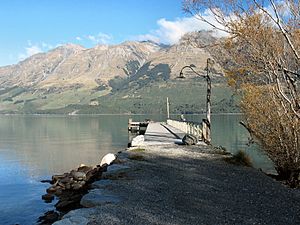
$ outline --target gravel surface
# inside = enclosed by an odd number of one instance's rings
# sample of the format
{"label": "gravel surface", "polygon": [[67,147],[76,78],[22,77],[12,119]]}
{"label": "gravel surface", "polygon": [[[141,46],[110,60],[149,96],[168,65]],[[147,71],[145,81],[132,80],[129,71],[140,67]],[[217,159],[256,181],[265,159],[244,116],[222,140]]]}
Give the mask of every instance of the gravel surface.
{"label": "gravel surface", "polygon": [[[86,224],[87,219],[89,225],[104,224],[124,224],[128,225],[143,224],[154,224],[169,225],[180,224],[184,225],[193,224],[226,224],[230,225],[237,224],[268,224],[273,225],[300,224],[300,190],[290,189],[277,182],[255,169],[228,164],[223,159],[224,155],[212,154],[210,147],[202,146],[187,147],[170,145],[171,146],[148,146],[144,152],[125,151],[120,154],[121,165],[127,165],[126,169],[114,170],[103,176],[112,180],[95,186],[120,199],[119,203],[104,203],[90,209],[79,209],[77,213],[71,212],[71,214],[83,216],[82,224]],[[71,218],[67,213],[66,218]]]}

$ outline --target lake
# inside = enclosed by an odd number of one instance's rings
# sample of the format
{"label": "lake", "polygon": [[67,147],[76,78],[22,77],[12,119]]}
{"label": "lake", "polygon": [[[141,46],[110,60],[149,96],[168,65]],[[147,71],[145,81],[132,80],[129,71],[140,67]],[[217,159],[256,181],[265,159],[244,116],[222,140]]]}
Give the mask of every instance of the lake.
{"label": "lake", "polygon": [[[132,116],[114,115],[101,115],[97,116],[0,116],[0,174],[1,178],[0,187],[0,224],[17,224],[28,225],[35,224],[39,216],[49,210],[53,209],[53,204],[47,204],[43,202],[41,198],[49,184],[39,182],[44,179],[49,179],[52,175],[70,171],[72,169],[76,168],[82,163],[88,165],[92,165],[99,164],[101,159],[105,154],[110,152],[114,153],[126,148],[128,140],[127,125],[129,117],[136,121],[147,119],[152,119],[158,121],[162,121],[166,119],[163,115]],[[215,145],[221,145],[233,152],[240,150],[247,152],[253,159],[255,167],[264,169],[269,172],[273,170],[272,164],[259,150],[257,146],[247,146],[249,136],[244,128],[238,124],[242,116],[236,115],[212,115],[212,143]],[[195,121],[200,121],[204,117],[199,115],[186,117]]]}

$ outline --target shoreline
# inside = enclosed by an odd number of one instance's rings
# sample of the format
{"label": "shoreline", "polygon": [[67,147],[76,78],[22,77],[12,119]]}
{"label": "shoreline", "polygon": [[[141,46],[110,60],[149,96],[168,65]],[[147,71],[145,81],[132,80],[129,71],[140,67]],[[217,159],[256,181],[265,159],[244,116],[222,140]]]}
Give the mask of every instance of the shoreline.
{"label": "shoreline", "polygon": [[[54,114],[56,113],[50,114],[10,114],[0,113],[0,116],[39,116],[60,117],[70,117],[79,116],[77,117],[84,116],[145,116],[149,115],[154,116],[162,116],[162,114],[125,114],[127,113],[121,114],[111,114],[107,113],[99,114],[71,114],[73,115],[65,114]],[[232,113],[228,112],[230,113],[213,113],[210,115],[243,115],[243,113]],[[185,115],[207,115],[204,113],[196,113],[194,114],[182,114]],[[169,115],[178,116],[183,115],[181,114],[172,114],[172,113]]]}
{"label": "shoreline", "polygon": [[[101,179],[91,184],[92,188],[80,201],[84,208],[72,210],[63,216],[61,220],[54,223],[56,225],[71,224],[75,221],[85,224],[204,224],[293,224],[300,223],[300,217],[299,213],[300,207],[300,191],[287,188],[280,183],[272,179],[256,169],[228,164],[223,159],[229,156],[219,154],[210,146],[176,146],[166,145],[162,146],[146,146],[124,150],[118,153],[117,161],[108,167],[106,172],[103,172]],[[214,209],[207,215],[207,209]]]}

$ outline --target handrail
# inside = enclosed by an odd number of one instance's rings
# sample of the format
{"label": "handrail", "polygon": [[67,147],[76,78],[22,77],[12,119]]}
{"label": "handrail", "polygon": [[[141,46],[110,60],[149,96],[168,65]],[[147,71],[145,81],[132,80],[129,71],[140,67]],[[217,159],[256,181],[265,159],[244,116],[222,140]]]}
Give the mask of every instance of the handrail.
{"label": "handrail", "polygon": [[200,123],[197,123],[185,121],[181,121],[168,119],[167,122],[167,124],[182,131],[187,134],[191,134],[199,138],[199,139],[203,139],[203,136],[202,127]]}

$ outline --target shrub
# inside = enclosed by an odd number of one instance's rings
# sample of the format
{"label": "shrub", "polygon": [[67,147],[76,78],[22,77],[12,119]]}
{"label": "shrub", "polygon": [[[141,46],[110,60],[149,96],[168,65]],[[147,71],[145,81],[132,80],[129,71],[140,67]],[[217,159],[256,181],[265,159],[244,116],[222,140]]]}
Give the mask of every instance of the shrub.
{"label": "shrub", "polygon": [[231,157],[230,158],[226,158],[225,160],[230,163],[237,165],[247,166],[248,167],[252,167],[252,162],[250,158],[244,151],[241,150],[239,151]]}

